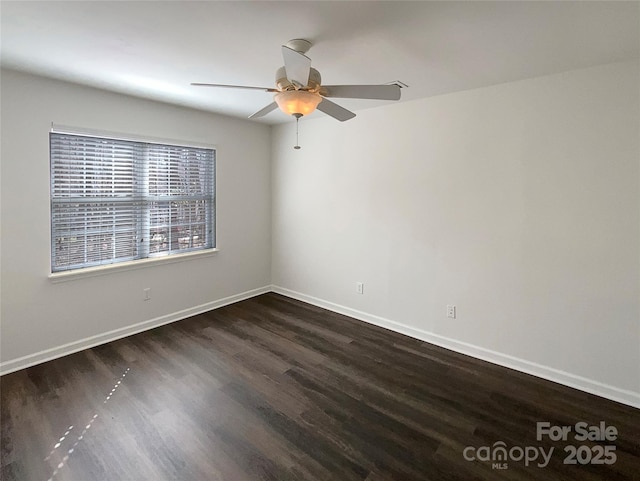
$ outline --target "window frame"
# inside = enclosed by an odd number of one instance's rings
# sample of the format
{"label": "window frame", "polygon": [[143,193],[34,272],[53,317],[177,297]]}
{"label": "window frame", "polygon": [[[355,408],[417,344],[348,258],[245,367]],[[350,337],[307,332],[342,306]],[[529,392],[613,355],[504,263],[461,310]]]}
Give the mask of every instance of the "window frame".
{"label": "window frame", "polygon": [[[50,253],[49,266],[49,278],[54,281],[72,279],[80,277],[94,276],[116,271],[143,268],[156,265],[187,261],[213,255],[219,252],[217,230],[217,172],[218,150],[215,145],[189,141],[144,136],[57,125],[52,124],[49,133],[49,211],[49,249]],[[161,254],[151,254],[146,248],[147,256],[143,257],[59,270],[54,270],[54,222],[53,172],[51,142],[51,134],[91,137],[117,141],[133,142],[147,144],[158,144],[162,146],[180,147],[211,150],[213,159],[211,186],[212,190],[211,203],[211,215],[207,217],[206,223],[211,223],[212,247],[205,247]],[[145,216],[150,215],[148,207]]]}

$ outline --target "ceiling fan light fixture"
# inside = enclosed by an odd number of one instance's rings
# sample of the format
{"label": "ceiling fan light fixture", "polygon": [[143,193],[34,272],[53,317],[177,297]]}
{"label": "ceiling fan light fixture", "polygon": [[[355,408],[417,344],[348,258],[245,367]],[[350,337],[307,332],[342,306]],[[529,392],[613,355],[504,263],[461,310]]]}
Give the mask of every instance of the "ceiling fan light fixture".
{"label": "ceiling fan light fixture", "polygon": [[303,116],[310,114],[317,108],[318,104],[322,101],[322,97],[317,93],[299,90],[292,90],[277,93],[274,98],[279,108],[285,113],[289,115],[295,115],[297,114]]}
{"label": "ceiling fan light fixture", "polygon": [[309,115],[317,109],[323,113],[341,122],[352,119],[356,114],[333,102],[328,98],[346,98],[380,100],[399,100],[401,96],[401,88],[407,86],[398,81],[383,85],[376,84],[368,85],[322,85],[320,72],[311,67],[311,59],[304,54],[311,46],[311,42],[303,39],[295,39],[282,46],[281,50],[284,63],[276,72],[276,88],[258,87],[238,85],[200,83],[193,83],[191,85],[259,90],[275,93],[274,101],[248,117],[252,119],[262,117],[278,108],[288,115],[294,116],[296,120],[305,115]]}

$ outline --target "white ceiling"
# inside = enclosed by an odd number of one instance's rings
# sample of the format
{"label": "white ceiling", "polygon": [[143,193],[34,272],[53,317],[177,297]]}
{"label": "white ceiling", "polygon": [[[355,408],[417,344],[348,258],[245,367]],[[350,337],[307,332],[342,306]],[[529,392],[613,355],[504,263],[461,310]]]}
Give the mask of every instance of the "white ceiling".
{"label": "white ceiling", "polygon": [[[0,59],[3,66],[110,90],[244,118],[272,101],[270,94],[258,91],[190,87],[190,81],[273,87],[275,71],[282,63],[280,46],[291,38],[306,38],[315,44],[307,54],[321,73],[325,84],[376,84],[399,80],[410,86],[402,91],[403,101],[640,57],[640,2],[586,1],[499,2],[343,1],[137,1],[1,1],[0,6],[1,46]],[[335,99],[340,104],[355,111],[387,102]],[[277,123],[289,120],[282,112],[274,111],[259,122]]]}

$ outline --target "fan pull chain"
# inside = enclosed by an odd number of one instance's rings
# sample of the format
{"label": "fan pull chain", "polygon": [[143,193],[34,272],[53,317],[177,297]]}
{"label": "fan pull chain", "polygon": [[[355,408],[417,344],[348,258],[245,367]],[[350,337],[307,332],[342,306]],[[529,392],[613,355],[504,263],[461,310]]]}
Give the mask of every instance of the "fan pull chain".
{"label": "fan pull chain", "polygon": [[299,118],[303,115],[301,114],[292,114],[295,116],[296,120],[296,144],[294,147],[294,149],[298,150],[301,148],[299,144],[299,128],[298,130],[299,124]]}

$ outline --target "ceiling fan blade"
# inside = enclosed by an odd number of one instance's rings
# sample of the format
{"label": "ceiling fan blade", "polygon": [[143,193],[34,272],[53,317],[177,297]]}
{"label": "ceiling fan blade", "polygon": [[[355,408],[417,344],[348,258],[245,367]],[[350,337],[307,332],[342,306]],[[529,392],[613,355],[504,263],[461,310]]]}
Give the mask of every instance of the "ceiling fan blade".
{"label": "ceiling fan blade", "polygon": [[326,97],[345,98],[368,99],[391,100],[399,100],[401,96],[401,88],[397,85],[341,85],[327,86],[323,85],[320,91],[321,95]]}
{"label": "ceiling fan blade", "polygon": [[300,87],[306,87],[308,83],[311,63],[311,59],[300,53],[286,46],[282,46],[282,53],[286,72],[288,80],[296,84]]}
{"label": "ceiling fan blade", "polygon": [[325,98],[318,104],[317,109],[334,118],[340,121],[345,121],[350,119],[356,116],[356,114]]}
{"label": "ceiling fan blade", "polygon": [[201,83],[191,83],[192,87],[193,86],[218,87],[244,89],[259,90],[267,92],[278,92],[278,90],[273,88],[259,87],[248,86],[234,85],[223,84]]}
{"label": "ceiling fan blade", "polygon": [[269,113],[277,108],[278,106],[276,102],[273,102],[268,105],[260,110],[249,116],[248,118],[258,118],[263,116]]}

